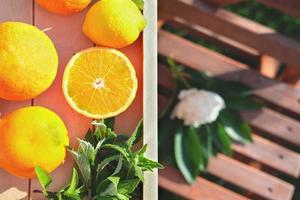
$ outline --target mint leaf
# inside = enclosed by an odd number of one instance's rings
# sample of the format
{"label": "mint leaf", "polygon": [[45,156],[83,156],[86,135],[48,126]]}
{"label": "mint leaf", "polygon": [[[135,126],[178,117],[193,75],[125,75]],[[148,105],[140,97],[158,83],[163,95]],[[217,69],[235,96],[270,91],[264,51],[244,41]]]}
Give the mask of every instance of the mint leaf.
{"label": "mint leaf", "polygon": [[82,140],[79,139],[79,144],[78,153],[81,154],[87,158],[88,158],[89,162],[92,164],[94,162],[96,154],[95,150],[92,144],[86,141]]}
{"label": "mint leaf", "polygon": [[137,187],[140,182],[140,180],[138,179],[127,179],[129,180],[124,180],[119,182],[118,189],[118,193],[121,194],[130,194],[134,192],[134,191]]}
{"label": "mint leaf", "polygon": [[120,177],[110,176],[112,177],[108,177],[105,181],[107,182],[105,183],[110,182],[110,183],[104,191],[100,192],[100,196],[115,196],[117,193],[118,184],[120,179]]}
{"label": "mint leaf", "polygon": [[89,161],[87,157],[85,156],[84,155],[72,150],[69,150],[70,153],[73,157],[76,162],[77,165],[81,174],[83,181],[86,186],[88,186],[90,185],[91,175],[91,170]]}
{"label": "mint leaf", "polygon": [[127,143],[130,149],[135,143],[137,143],[139,141],[142,136],[143,130],[143,120],[141,120],[138,124],[131,136],[127,141]]}
{"label": "mint leaf", "polygon": [[119,152],[128,160],[129,158],[129,154],[126,148],[120,146],[115,144],[106,144],[101,147],[106,148],[113,149]]}
{"label": "mint leaf", "polygon": [[37,176],[38,180],[41,185],[43,189],[43,193],[46,194],[47,194],[47,191],[46,190],[52,182],[52,179],[47,172],[42,169],[42,168],[38,166],[36,167],[35,168],[35,172]]}
{"label": "mint leaf", "polygon": [[76,169],[74,168],[73,167],[72,175],[69,187],[68,188],[65,192],[67,194],[71,194],[75,192],[79,182],[79,177]]}

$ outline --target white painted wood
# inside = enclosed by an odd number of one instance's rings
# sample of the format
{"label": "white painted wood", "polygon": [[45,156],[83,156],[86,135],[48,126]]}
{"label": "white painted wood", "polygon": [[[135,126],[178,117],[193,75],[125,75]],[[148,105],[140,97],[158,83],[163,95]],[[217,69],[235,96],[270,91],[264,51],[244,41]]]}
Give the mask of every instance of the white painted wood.
{"label": "white painted wood", "polygon": [[[144,14],[147,19],[147,27],[144,32],[144,143],[148,145],[148,150],[146,156],[154,160],[158,160],[157,145],[157,131],[158,127],[157,122],[158,122],[157,115],[158,117],[157,110],[157,49],[157,0],[145,0]],[[155,170],[154,173],[145,173],[144,196],[144,200],[158,200],[158,177],[157,170]]]}

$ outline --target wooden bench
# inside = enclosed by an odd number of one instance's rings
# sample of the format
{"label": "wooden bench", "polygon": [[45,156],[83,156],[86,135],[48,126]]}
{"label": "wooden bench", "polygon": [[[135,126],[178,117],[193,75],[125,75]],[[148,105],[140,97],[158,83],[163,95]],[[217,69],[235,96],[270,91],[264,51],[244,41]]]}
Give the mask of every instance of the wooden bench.
{"label": "wooden bench", "polygon": [[[253,136],[254,142],[246,145],[234,144],[233,149],[236,156],[231,158],[221,154],[211,160],[208,169],[208,173],[224,180],[246,191],[238,194],[209,180],[199,177],[194,185],[188,185],[180,174],[178,170],[170,166],[159,173],[159,186],[187,199],[238,199],[259,198],[277,200],[286,200],[291,199],[295,188],[291,183],[281,179],[279,175],[284,174],[291,177],[300,178],[300,155],[295,149],[300,148],[300,124],[298,120],[300,113],[300,92],[287,84],[266,77],[251,69],[245,64],[215,52],[186,39],[160,29],[158,43],[159,55],[163,57],[171,57],[177,62],[191,68],[201,71],[208,71],[214,76],[222,79],[239,81],[253,88],[255,97],[265,102],[266,107],[259,111],[243,112],[242,116],[248,121],[253,128],[254,132]],[[198,0],[179,0],[173,1],[161,0],[159,11],[165,23],[176,28],[182,28],[190,34],[221,44],[254,59],[258,56],[265,54],[284,62],[299,65],[300,45],[274,31],[226,11],[212,7]],[[164,63],[159,63],[159,87],[171,89],[173,85],[170,75]],[[159,95],[159,108],[163,108],[167,100],[165,96]],[[247,26],[250,22],[252,26]]]}

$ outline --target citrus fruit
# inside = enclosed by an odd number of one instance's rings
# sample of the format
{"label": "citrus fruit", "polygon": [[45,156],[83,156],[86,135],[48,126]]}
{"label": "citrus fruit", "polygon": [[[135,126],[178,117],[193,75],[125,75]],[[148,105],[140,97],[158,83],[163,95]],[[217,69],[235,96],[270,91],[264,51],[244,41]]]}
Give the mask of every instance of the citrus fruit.
{"label": "citrus fruit", "polygon": [[58,65],[58,58],[56,50],[51,40],[47,36],[47,35],[34,26],[18,22],[5,22],[0,24],[0,98],[19,101],[34,98],[46,90],[52,83],[56,76]]}
{"label": "citrus fruit", "polygon": [[35,177],[34,167],[38,166],[50,173],[60,165],[64,161],[66,153],[66,146],[69,145],[69,141],[66,128],[62,120],[53,112],[45,108],[39,107],[26,107],[17,110],[9,114],[0,120],[0,167],[6,170],[16,176],[26,178],[31,178]]}
{"label": "citrus fruit", "polygon": [[74,110],[88,117],[98,119],[102,119],[115,116],[120,113],[126,110],[132,102],[136,94],[137,88],[137,79],[134,67],[126,56],[118,50],[97,47],[84,50],[74,55],[69,62],[65,70],[63,78],[63,91],[67,101]]}
{"label": "citrus fruit", "polygon": [[85,19],[83,26],[83,31],[87,37],[97,44],[100,45],[116,48],[121,48],[129,45],[133,43],[138,37],[140,33],[144,29],[146,25],[146,21],[140,10],[132,0],[101,0],[93,5],[88,12]]}
{"label": "citrus fruit", "polygon": [[73,14],[82,10],[88,6],[91,1],[92,0],[35,0],[40,6],[50,12],[63,15],[68,15]]}

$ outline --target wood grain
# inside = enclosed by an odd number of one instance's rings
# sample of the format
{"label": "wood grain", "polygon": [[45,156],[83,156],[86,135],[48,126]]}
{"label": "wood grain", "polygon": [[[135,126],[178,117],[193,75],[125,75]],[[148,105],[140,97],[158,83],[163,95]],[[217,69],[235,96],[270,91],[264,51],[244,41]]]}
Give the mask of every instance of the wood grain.
{"label": "wood grain", "polygon": [[300,171],[300,156],[299,154],[288,149],[284,147],[256,135],[253,135],[253,143],[241,144],[233,143],[233,150],[249,158],[253,159],[257,161],[291,176],[298,178]]}
{"label": "wood grain", "polygon": [[220,154],[216,157],[211,159],[208,168],[208,172],[216,176],[229,182],[245,189],[263,197],[267,199],[274,200],[287,200],[291,199],[294,191],[294,186],[277,178],[256,169],[226,156]]}
{"label": "wood grain", "polygon": [[176,0],[172,1],[166,0],[160,0],[160,12],[166,13],[166,15],[176,17],[176,16],[186,20],[192,23],[198,24],[217,33],[221,33],[226,36],[239,42],[254,48],[263,53],[268,54],[288,64],[294,65],[295,67],[299,67],[300,61],[299,59],[300,55],[300,43],[285,37],[277,33],[273,30],[257,23],[232,13],[227,11],[210,6],[199,0]]}
{"label": "wood grain", "polygon": [[242,196],[220,186],[201,177],[197,177],[196,182],[192,185],[187,184],[182,176],[179,171],[174,168],[167,165],[165,169],[159,171],[159,186],[163,188],[184,198],[192,200],[245,200],[249,199],[243,196]]}
{"label": "wood grain", "polygon": [[[11,1],[4,0],[0,0],[0,22],[13,21],[17,21],[32,24],[33,20],[33,16],[32,1],[30,0],[9,0]],[[0,195],[1,199],[9,197],[9,198],[13,198],[20,195],[24,197],[24,192],[28,193],[27,192],[27,186],[28,180],[22,179],[15,177],[0,169]],[[31,105],[31,101],[16,102],[1,100],[0,98],[0,112],[2,116],[19,108],[22,107]],[[11,191],[15,191],[12,194]],[[19,190],[21,192],[15,192]]]}
{"label": "wood grain", "polygon": [[175,28],[186,32],[191,36],[203,39],[213,43],[223,48],[228,49],[235,53],[251,60],[258,60],[260,56],[260,52],[257,50],[253,48],[236,41],[230,38],[224,36],[220,33],[217,33],[201,26],[197,24],[191,23],[183,19],[175,17],[173,20],[169,20],[166,24],[170,25]]}
{"label": "wood grain", "polygon": [[285,84],[275,80],[269,79],[260,75],[256,72],[247,68],[248,66],[211,50],[205,48],[192,42],[164,31],[159,31],[158,47],[160,54],[166,57],[171,56],[178,62],[197,70],[205,71],[209,71],[212,75],[217,76],[223,79],[239,81],[253,88],[255,95],[277,106],[278,106],[298,115],[300,114],[300,106],[299,102],[300,96],[300,91],[293,88]]}

